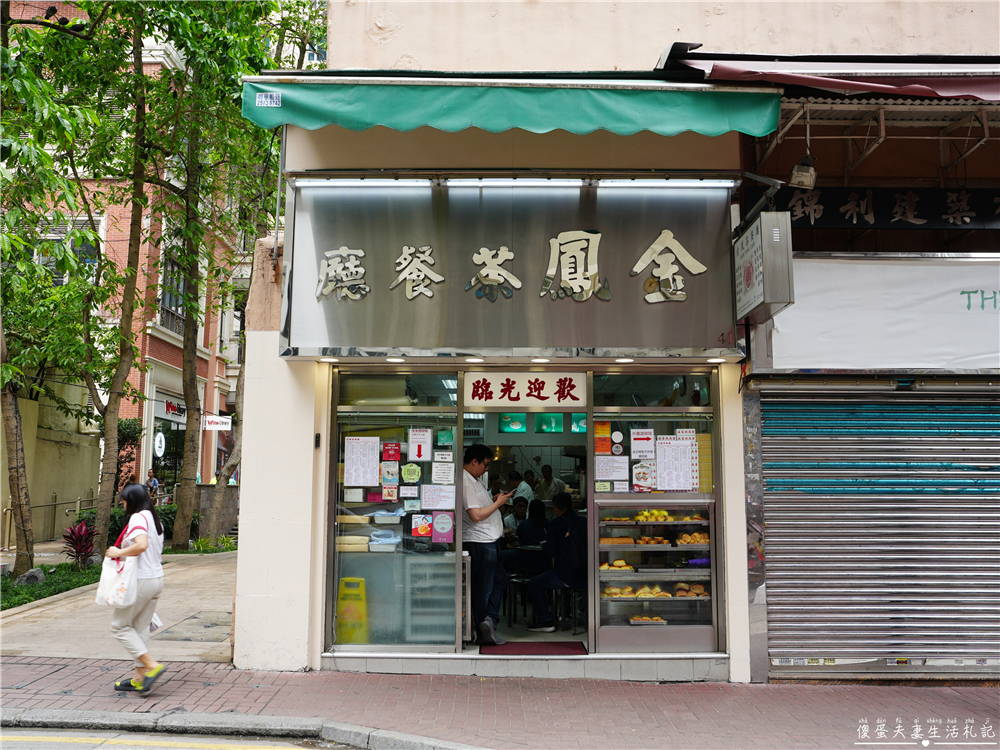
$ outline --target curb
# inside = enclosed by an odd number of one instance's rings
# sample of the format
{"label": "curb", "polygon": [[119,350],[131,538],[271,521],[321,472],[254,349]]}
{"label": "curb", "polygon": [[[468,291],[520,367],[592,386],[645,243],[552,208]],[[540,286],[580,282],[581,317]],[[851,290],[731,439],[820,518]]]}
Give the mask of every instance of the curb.
{"label": "curb", "polygon": [[151,733],[155,732],[231,736],[249,736],[323,740],[365,750],[478,750],[474,746],[396,732],[314,718],[279,717],[226,713],[221,714],[176,712],[127,713],[112,711],[0,708],[0,728],[85,729]]}

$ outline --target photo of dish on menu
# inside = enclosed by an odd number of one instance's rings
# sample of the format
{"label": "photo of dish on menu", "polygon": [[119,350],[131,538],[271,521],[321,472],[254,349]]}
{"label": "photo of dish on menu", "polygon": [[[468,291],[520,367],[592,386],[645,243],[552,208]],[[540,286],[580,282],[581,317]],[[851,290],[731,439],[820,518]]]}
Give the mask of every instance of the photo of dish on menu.
{"label": "photo of dish on menu", "polygon": [[656,466],[655,462],[639,462],[632,467],[633,480],[632,487],[632,492],[651,492],[655,486],[656,480]]}

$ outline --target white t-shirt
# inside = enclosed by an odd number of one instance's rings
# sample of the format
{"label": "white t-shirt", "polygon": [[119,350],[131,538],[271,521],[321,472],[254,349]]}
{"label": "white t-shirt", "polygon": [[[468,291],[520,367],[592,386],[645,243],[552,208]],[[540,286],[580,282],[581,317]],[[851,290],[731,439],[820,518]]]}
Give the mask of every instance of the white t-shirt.
{"label": "white t-shirt", "polygon": [[[502,516],[498,508],[485,519],[478,523],[472,522],[467,512],[464,519],[462,537],[464,542],[494,542],[502,536],[503,532]],[[463,469],[463,483],[464,495],[463,504],[466,510],[470,508],[482,508],[490,506],[493,501],[485,487],[467,471]]]}
{"label": "white t-shirt", "polygon": [[551,485],[546,486],[544,478],[537,484],[536,489],[537,499],[541,500],[543,503],[550,504],[554,495],[566,491],[566,486],[564,482],[557,478],[553,477]]}
{"label": "white t-shirt", "polygon": [[131,546],[135,538],[141,534],[146,534],[148,539],[148,545],[146,550],[138,556],[137,579],[154,579],[164,576],[161,562],[164,543],[163,534],[157,532],[152,513],[146,510],[131,515],[123,541],[123,547]]}

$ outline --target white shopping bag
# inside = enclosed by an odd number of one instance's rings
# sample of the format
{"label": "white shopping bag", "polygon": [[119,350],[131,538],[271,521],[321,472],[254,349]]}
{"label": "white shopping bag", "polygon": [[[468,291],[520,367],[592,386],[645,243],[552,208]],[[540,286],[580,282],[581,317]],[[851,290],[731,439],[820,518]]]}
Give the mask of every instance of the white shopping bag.
{"label": "white shopping bag", "polygon": [[95,600],[97,604],[114,608],[122,608],[131,606],[136,602],[138,585],[137,572],[138,558],[133,556],[118,558],[104,558],[102,566],[102,572]]}

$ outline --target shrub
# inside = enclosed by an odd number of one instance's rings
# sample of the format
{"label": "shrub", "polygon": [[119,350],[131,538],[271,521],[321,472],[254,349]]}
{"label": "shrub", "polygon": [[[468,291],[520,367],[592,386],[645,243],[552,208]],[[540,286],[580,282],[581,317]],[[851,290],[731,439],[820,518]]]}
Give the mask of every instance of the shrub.
{"label": "shrub", "polygon": [[97,531],[85,522],[81,521],[65,529],[63,536],[64,543],[63,548],[64,553],[76,564],[79,569],[83,569],[87,564],[89,558],[95,552],[94,539]]}
{"label": "shrub", "polygon": [[216,546],[223,551],[233,551],[237,549],[237,541],[228,535],[222,535],[217,539]]}
{"label": "shrub", "polygon": [[[157,512],[164,529],[165,544],[169,544],[172,538],[177,509],[176,505],[171,504],[157,507]],[[113,545],[124,527],[125,523],[124,508],[112,508],[111,513],[107,545]],[[77,523],[84,521],[92,528],[96,528],[96,509],[88,509],[80,512],[76,519]],[[194,512],[191,527],[191,538],[197,538],[201,516],[199,512]]]}
{"label": "shrub", "polygon": [[208,552],[213,550],[214,545],[212,541],[209,537],[198,537],[193,543],[194,550],[198,552]]}
{"label": "shrub", "polygon": [[102,567],[96,564],[79,571],[74,563],[62,563],[55,566],[55,571],[47,572],[45,580],[39,583],[17,586],[9,576],[0,577],[0,609],[4,610],[61,593],[79,587],[97,582],[100,578]]}

